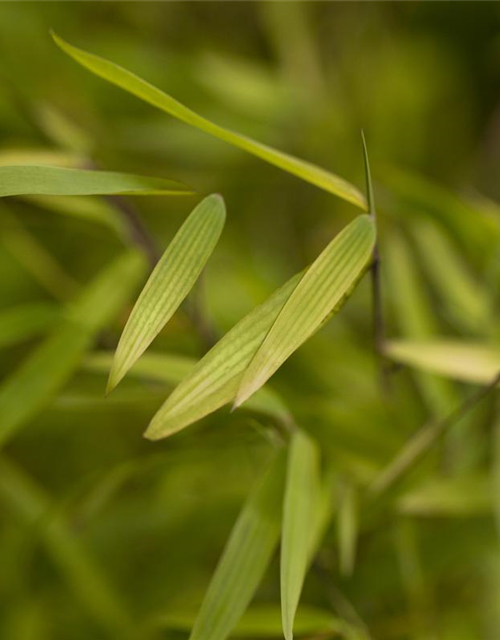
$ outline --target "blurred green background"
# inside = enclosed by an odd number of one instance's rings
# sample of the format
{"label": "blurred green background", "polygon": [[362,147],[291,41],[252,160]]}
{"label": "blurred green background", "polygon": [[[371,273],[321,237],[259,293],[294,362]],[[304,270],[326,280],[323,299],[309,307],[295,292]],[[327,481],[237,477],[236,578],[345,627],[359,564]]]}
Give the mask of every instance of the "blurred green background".
{"label": "blurred green background", "polygon": [[[48,164],[121,170],[182,180],[202,193],[223,193],[229,221],[201,284],[191,298],[218,337],[291,275],[310,262],[357,211],[344,202],[169,117],[87,73],[56,48],[48,34],[51,28],[70,42],[125,66],[216,122],[329,169],[364,188],[360,129],[367,136],[379,214],[385,308],[389,335],[419,339],[443,335],[498,342],[498,289],[500,278],[500,106],[500,4],[490,2],[5,2],[0,4],[0,164]],[[227,408],[166,441],[150,444],[140,436],[170,388],[156,382],[131,377],[105,401],[106,375],[83,365],[50,404],[5,446],[0,465],[0,638],[22,640],[82,640],[119,637],[130,616],[141,630],[136,637],[187,637],[181,624],[149,628],[159,614],[196,610],[238,511],[269,456],[273,420],[243,410],[230,415]],[[416,429],[429,417],[443,415],[470,393],[470,386],[406,369],[395,372],[390,404],[380,394],[373,360],[370,289],[366,278],[340,315],[283,366],[271,383],[284,397],[299,423],[318,439],[335,479],[332,500],[341,512],[345,485],[359,495],[357,559],[351,575],[340,575],[338,559],[343,532],[334,519],[306,584],[303,602],[333,612],[355,625],[362,637],[384,639],[497,640],[500,636],[500,555],[494,515],[496,509],[495,404],[491,396],[441,442],[396,493],[372,503],[364,498],[365,489]],[[60,309],[128,244],[107,201],[8,199],[0,210],[0,369],[5,381],[39,343]],[[200,198],[136,198],[132,204],[162,250]],[[200,357],[206,348],[184,308],[168,325],[153,345],[154,351]],[[114,349],[134,296],[95,341],[95,350]],[[279,603],[279,576],[274,563],[257,596],[257,602]],[[28,329],[9,329],[9,312],[24,307]]]}

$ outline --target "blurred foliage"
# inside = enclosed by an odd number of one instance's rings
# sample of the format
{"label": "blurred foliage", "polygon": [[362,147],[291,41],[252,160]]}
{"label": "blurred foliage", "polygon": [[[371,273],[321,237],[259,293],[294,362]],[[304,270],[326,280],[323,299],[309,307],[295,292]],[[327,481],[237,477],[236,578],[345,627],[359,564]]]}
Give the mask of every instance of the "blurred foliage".
{"label": "blurred foliage", "polygon": [[[83,70],[56,48],[49,35],[50,27],[69,41],[124,65],[215,122],[329,169],[363,189],[364,181],[360,129],[368,138],[378,216],[386,335],[428,348],[445,340],[497,351],[500,271],[500,165],[500,6],[493,2],[322,3],[282,2],[5,2],[0,4],[0,165],[40,164],[119,171],[178,180],[204,193],[223,193],[228,210],[227,226],[201,281],[154,343],[151,366],[124,380],[111,397],[103,399],[109,360],[103,352],[114,349],[139,289],[137,272],[110,295],[96,285],[137,239],[123,221],[123,206],[132,208],[162,252],[199,197],[127,199],[29,197],[4,200],[0,212],[0,343],[1,355],[0,430],[7,428],[17,405],[25,425],[5,444],[0,461],[0,637],[27,640],[82,640],[106,638],[186,638],[237,515],[282,437],[273,417],[249,408],[230,413],[227,407],[169,439],[150,443],[140,436],[189,361],[204,354],[208,337],[199,317],[217,338],[314,257],[358,212],[353,206],[159,112]],[[382,392],[373,347],[370,279],[365,277],[344,309],[288,361],[271,380],[296,421],[319,444],[332,514],[306,581],[296,622],[295,635],[405,640],[497,640],[500,636],[500,555],[499,539],[500,418],[494,392],[449,427],[386,493],[372,491],[377,478],[428,420],[441,420],[475,392],[480,373],[467,383],[467,362],[455,381],[453,363],[412,369],[418,357],[389,368],[390,389]],[[280,637],[279,572],[276,553],[251,606],[234,634],[240,637]],[[80,316],[86,314],[79,339],[69,353],[64,333]],[[62,353],[58,371],[47,370],[45,358]],[[165,364],[153,359],[159,352],[170,358],[171,370],[154,373]],[[48,388],[43,404],[35,395]]]}

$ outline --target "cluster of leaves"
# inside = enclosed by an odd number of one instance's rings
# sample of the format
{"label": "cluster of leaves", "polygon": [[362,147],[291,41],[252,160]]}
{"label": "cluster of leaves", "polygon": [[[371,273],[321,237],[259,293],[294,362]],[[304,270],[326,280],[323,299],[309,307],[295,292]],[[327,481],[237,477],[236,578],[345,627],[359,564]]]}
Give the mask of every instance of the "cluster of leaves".
{"label": "cluster of leaves", "polygon": [[[374,637],[341,585],[367,564],[357,565],[358,548],[394,519],[396,557],[410,613],[391,628],[377,620],[386,618],[364,606],[364,616],[372,617],[386,638],[437,637],[435,604],[427,592],[431,572],[439,573],[439,566],[421,567],[419,520],[429,518],[490,517],[497,506],[492,492],[498,477],[498,420],[492,394],[499,380],[500,357],[494,320],[495,300],[465,264],[463,252],[492,283],[497,281],[496,251],[500,243],[500,227],[495,204],[466,203],[417,177],[391,169],[382,178],[391,196],[384,211],[389,221],[379,243],[368,155],[364,146],[367,198],[347,181],[323,169],[213,123],[117,64],[75,47],[53,35],[60,49],[94,74],[189,125],[249,153],[365,211],[337,233],[315,259],[241,319],[217,341],[206,332],[204,310],[186,307],[186,298],[194,299],[204,270],[220,239],[227,218],[224,199],[215,193],[201,199],[159,256],[141,219],[121,196],[194,196],[195,189],[177,181],[98,169],[90,155],[86,168],[32,162],[0,165],[0,197],[16,196],[23,202],[56,212],[69,206],[76,216],[109,226],[129,247],[74,296],[75,282],[2,203],[9,249],[26,266],[37,255],[34,277],[66,301],[62,306],[42,303],[20,305],[0,314],[0,346],[9,347],[49,333],[0,385],[0,443],[14,442],[54,405],[84,407],[90,397],[66,391],[75,375],[108,376],[107,394],[125,385],[121,401],[135,402],[152,394],[157,401],[145,438],[159,441],[215,414],[198,436],[201,451],[210,452],[210,433],[234,424],[240,415],[256,428],[266,461],[238,516],[199,607],[191,605],[185,593],[159,614],[133,615],[75,535],[72,524],[43,491],[8,455],[0,459],[0,495],[23,520],[36,526],[41,541],[88,616],[110,637],[153,638],[189,632],[191,640],[224,640],[228,637],[322,636],[364,640]],[[86,521],[144,469],[172,461],[176,445],[157,459],[154,452],[115,467],[89,491],[77,516]],[[375,332],[374,338],[350,345],[348,334],[317,333],[343,306],[370,273],[374,298],[364,311]],[[184,349],[147,350],[182,313],[198,338],[210,347],[200,359],[189,357]],[[298,395],[296,383],[276,390],[263,385],[312,337],[306,348],[321,350],[313,367],[302,361],[298,375],[318,380]],[[132,299],[148,268],[152,270],[125,323],[115,352],[91,348]],[[250,605],[271,566],[279,544],[280,607],[272,596]],[[386,338],[380,295],[388,290],[399,339]],[[312,566],[318,582],[314,606],[299,605],[307,573]],[[429,281],[447,322],[439,324],[423,283]],[[409,213],[404,234],[390,217],[399,206]],[[178,466],[181,486],[186,476],[204,461]],[[336,370],[330,382],[331,357],[355,367]],[[383,608],[392,593],[380,574]],[[172,521],[183,520],[182,505],[171,515]],[[355,295],[352,322],[360,315]],[[477,442],[492,437],[494,448]],[[218,410],[232,402],[232,414]],[[493,467],[491,477],[484,471],[485,461]],[[382,257],[383,278],[380,282],[379,253]],[[344,397],[330,403],[331,392]],[[165,400],[165,386],[174,387]],[[149,519],[143,509],[138,519]]]}

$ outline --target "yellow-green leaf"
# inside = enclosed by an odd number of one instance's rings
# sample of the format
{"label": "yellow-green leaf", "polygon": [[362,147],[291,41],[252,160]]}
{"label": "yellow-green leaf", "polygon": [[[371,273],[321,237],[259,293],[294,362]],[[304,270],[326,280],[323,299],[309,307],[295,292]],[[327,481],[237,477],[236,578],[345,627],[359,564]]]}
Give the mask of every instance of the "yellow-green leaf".
{"label": "yellow-green leaf", "polygon": [[481,384],[489,384],[500,370],[500,348],[492,344],[471,342],[455,339],[436,339],[434,340],[394,340],[389,342],[387,346],[387,355],[395,361],[430,372],[466,382]]}
{"label": "yellow-green leaf", "polygon": [[192,189],[178,182],[161,178],[148,177],[125,173],[77,169],[42,165],[38,166],[28,166],[14,165],[12,166],[0,166],[0,197],[34,195],[62,196],[103,195],[119,194],[124,195],[189,195],[194,193]]}
{"label": "yellow-green leaf", "polygon": [[57,35],[52,34],[56,44],[77,62],[98,76],[123,89],[174,117],[215,137],[233,145],[257,157],[364,209],[366,205],[364,197],[356,187],[338,176],[315,165],[282,152],[218,125],[199,115],[159,89],[129,71],[110,61],[72,46]]}
{"label": "yellow-green leaf", "polygon": [[278,543],[281,526],[281,508],[283,499],[285,462],[283,452],[279,452],[276,456],[267,472],[249,498],[236,522],[209,586],[192,630],[190,640],[225,640],[235,627],[249,604],[263,576]]}
{"label": "yellow-green leaf", "polygon": [[124,329],[117,348],[109,379],[107,391],[111,391],[121,380],[133,364],[148,347],[172,316],[194,285],[218,241],[225,222],[225,208],[223,199],[217,195],[211,195],[204,199],[193,211],[177,233],[153,271],[135,305]]}
{"label": "yellow-green leaf", "polygon": [[319,454],[318,449],[313,440],[298,428],[292,436],[289,448],[285,492],[283,508],[283,525],[280,568],[281,574],[281,598],[283,631],[286,640],[292,640],[294,621],[310,556],[311,542],[314,531],[313,523],[317,513],[317,506],[320,501]]}
{"label": "yellow-green leaf", "polygon": [[95,336],[118,311],[134,289],[145,269],[144,259],[134,251],[121,256],[101,273],[88,285],[75,302],[68,305],[63,319],[59,322],[46,340],[30,354],[26,361],[6,379],[0,387],[0,444],[4,442],[49,404],[58,391],[78,367],[85,351],[91,344]]}
{"label": "yellow-green leaf", "polygon": [[234,398],[245,370],[257,349],[265,337],[282,307],[302,276],[302,273],[296,275],[238,323],[200,360],[190,373],[173,392],[155,415],[144,436],[154,441],[172,434],[223,406]]}
{"label": "yellow-green leaf", "polygon": [[56,305],[43,302],[35,302],[19,305],[5,310],[0,313],[0,348],[13,345],[36,336],[40,334],[53,325],[61,316],[60,310]]}
{"label": "yellow-green leaf", "polygon": [[292,353],[304,343],[321,325],[346,297],[363,274],[372,256],[376,236],[374,220],[371,216],[364,215],[358,217],[338,234],[309,268],[283,307],[269,332],[253,358],[243,377],[234,406],[239,406],[264,384]]}

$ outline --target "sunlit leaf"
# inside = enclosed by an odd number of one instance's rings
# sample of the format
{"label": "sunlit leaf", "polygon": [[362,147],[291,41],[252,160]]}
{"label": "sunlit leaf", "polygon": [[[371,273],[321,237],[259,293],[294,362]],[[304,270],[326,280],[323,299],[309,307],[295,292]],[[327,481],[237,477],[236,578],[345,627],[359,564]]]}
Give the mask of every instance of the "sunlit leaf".
{"label": "sunlit leaf", "polygon": [[0,197],[32,195],[67,196],[96,195],[111,195],[115,194],[130,195],[188,195],[193,193],[192,189],[180,183],[166,179],[141,176],[124,173],[105,171],[98,171],[39,165],[41,166],[14,166],[0,166]]}
{"label": "sunlit leaf", "polygon": [[337,519],[338,538],[339,550],[339,564],[341,573],[345,576],[350,576],[354,568],[358,534],[358,521],[359,519],[357,490],[352,481],[346,479],[343,483],[339,500]]}
{"label": "sunlit leaf", "polygon": [[120,381],[134,363],[148,347],[172,316],[194,285],[218,241],[225,222],[225,207],[223,199],[217,195],[211,195],[203,200],[192,212],[169,245],[150,276],[132,311],[119,342],[109,378],[107,392],[111,391]]}
{"label": "sunlit leaf", "polygon": [[257,351],[243,377],[234,405],[239,406],[264,384],[292,353],[301,346],[342,303],[364,273],[372,256],[375,240],[375,227],[373,219],[365,215],[357,218],[338,234],[309,268],[283,307],[272,327]]}
{"label": "sunlit leaf", "polygon": [[293,639],[294,621],[310,556],[311,539],[315,532],[313,524],[319,502],[320,485],[319,472],[319,451],[313,440],[298,428],[293,434],[289,446],[283,514],[283,525],[280,568],[281,572],[281,597],[283,630],[286,640]]}
{"label": "sunlit leaf", "polygon": [[240,321],[201,359],[186,378],[180,383],[154,417],[145,434],[147,438],[155,440],[170,435],[221,407],[235,397],[244,371],[275,320],[280,310],[302,276],[297,274],[265,301]]}
{"label": "sunlit leaf", "polygon": [[71,45],[53,33],[53,38],[58,46],[80,64],[98,76],[114,84],[156,107],[192,126],[248,152],[270,163],[352,203],[361,208],[365,208],[365,199],[356,187],[336,175],[309,163],[274,149],[247,137],[215,124],[186,107],[170,96],[129,71],[110,61]]}
{"label": "sunlit leaf", "polygon": [[427,371],[466,382],[481,384],[488,384],[500,370],[500,348],[493,344],[469,342],[463,340],[443,339],[437,338],[433,340],[422,341],[400,340],[391,340],[387,346],[387,355],[398,362]]}
{"label": "sunlit leaf", "polygon": [[249,498],[236,522],[214,574],[195,622],[191,635],[189,640],[225,640],[235,627],[251,600],[264,574],[278,543],[281,526],[281,508],[283,499],[285,462],[283,451],[276,456],[267,472]]}
{"label": "sunlit leaf", "polygon": [[49,403],[79,365],[84,354],[91,344],[95,336],[120,309],[138,283],[139,279],[144,272],[145,264],[143,258],[135,252],[124,254],[97,276],[82,292],[76,301],[68,306],[63,318],[50,335],[0,386],[0,444],[10,438]]}

